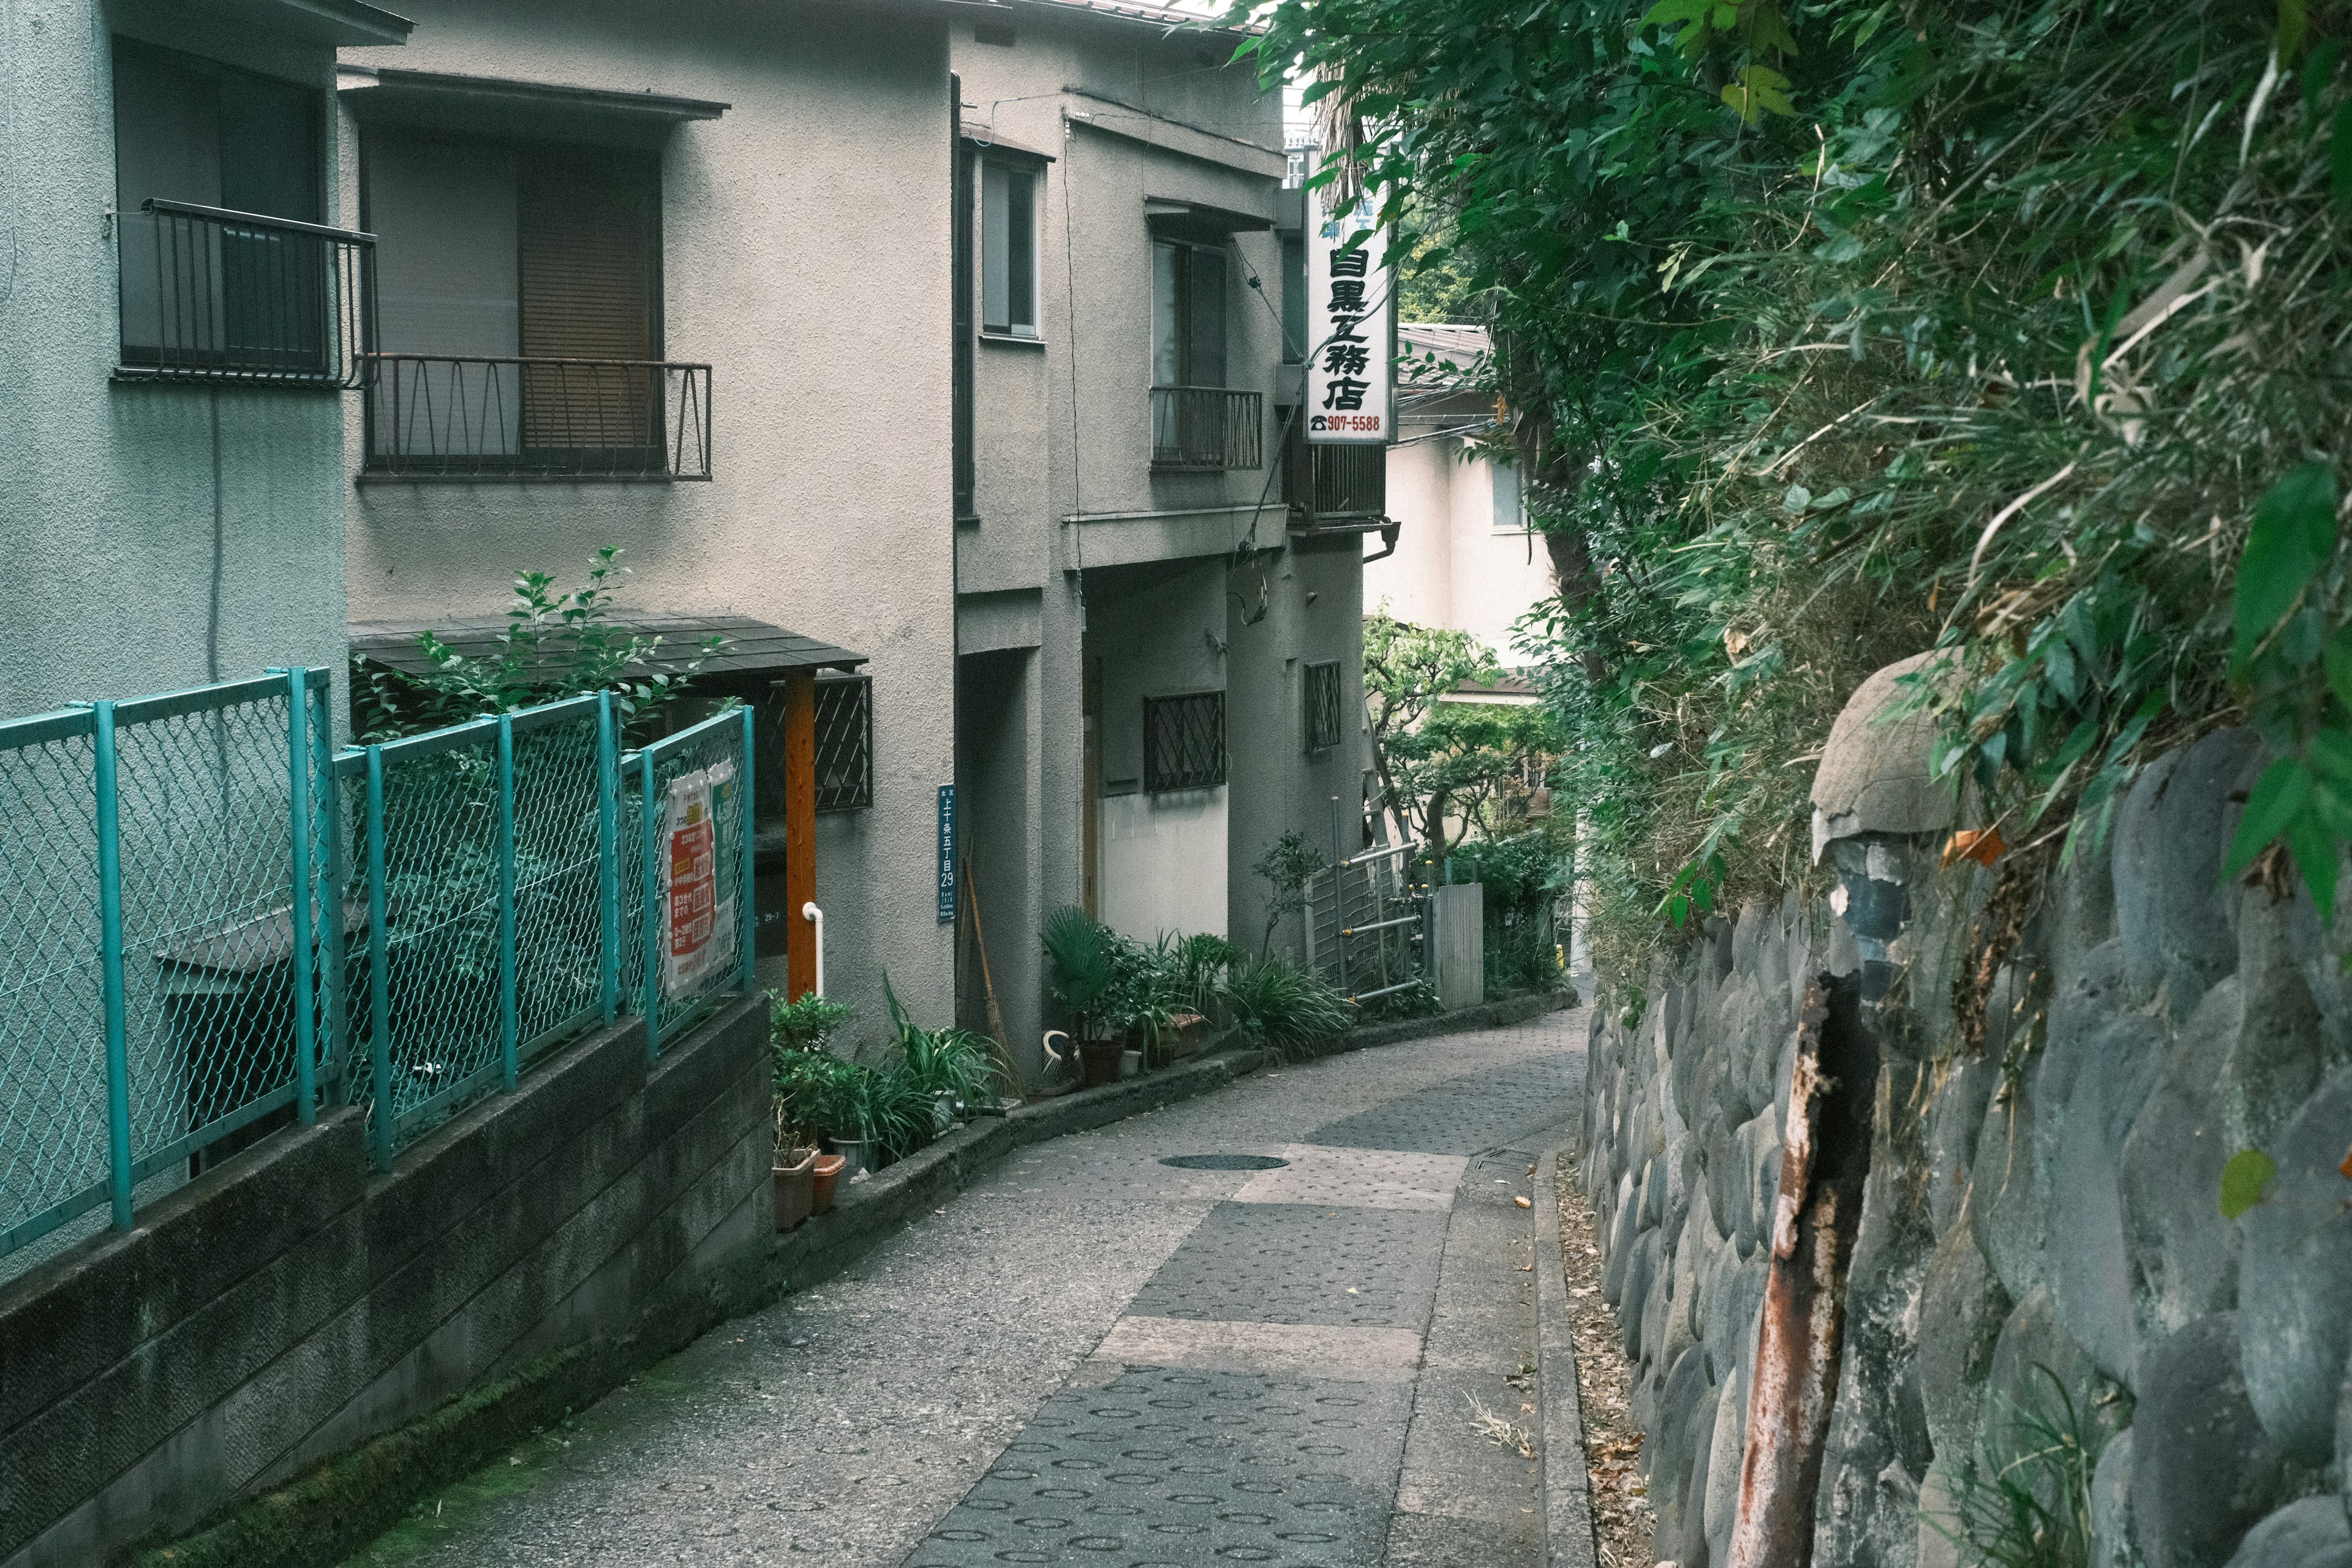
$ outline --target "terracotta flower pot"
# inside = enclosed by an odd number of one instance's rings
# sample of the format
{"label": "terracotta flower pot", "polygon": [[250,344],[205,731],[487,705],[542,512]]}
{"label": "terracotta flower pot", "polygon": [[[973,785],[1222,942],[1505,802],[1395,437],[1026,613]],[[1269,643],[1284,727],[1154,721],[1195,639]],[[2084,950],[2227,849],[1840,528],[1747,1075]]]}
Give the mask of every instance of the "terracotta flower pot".
{"label": "terracotta flower pot", "polygon": [[1079,1047],[1085,1084],[1088,1088],[1112,1083],[1118,1077],[1124,1047],[1119,1041],[1105,1042],[1086,1042]]}
{"label": "terracotta flower pot", "polygon": [[814,1163],[812,1214],[826,1213],[832,1205],[835,1185],[846,1163],[841,1155],[832,1154],[817,1157]]}
{"label": "terracotta flower pot", "polygon": [[814,1195],[814,1169],[819,1156],[814,1147],[780,1152],[773,1169],[773,1199],[776,1230],[786,1231],[803,1221],[812,1214]]}

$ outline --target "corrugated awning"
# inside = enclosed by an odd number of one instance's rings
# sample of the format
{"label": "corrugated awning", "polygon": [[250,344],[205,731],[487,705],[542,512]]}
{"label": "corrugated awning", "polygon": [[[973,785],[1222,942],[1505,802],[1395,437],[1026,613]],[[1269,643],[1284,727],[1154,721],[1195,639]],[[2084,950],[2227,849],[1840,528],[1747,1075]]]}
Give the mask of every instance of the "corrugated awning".
{"label": "corrugated awning", "polygon": [[345,66],[339,70],[340,99],[362,125],[404,125],[438,131],[656,147],[681,122],[719,119],[730,104],[661,94],[398,68]]}
{"label": "corrugated awning", "polygon": [[[724,637],[726,646],[702,667],[703,676],[781,674],[800,668],[852,670],[867,661],[865,657],[744,616],[646,611],[615,619],[614,626],[627,632],[662,637],[661,656],[685,657],[710,636]],[[430,630],[455,651],[470,657],[489,653],[510,624],[505,617],[466,617],[428,624],[364,623],[347,627],[352,655],[407,674],[427,674],[434,667],[418,647],[422,635]]]}

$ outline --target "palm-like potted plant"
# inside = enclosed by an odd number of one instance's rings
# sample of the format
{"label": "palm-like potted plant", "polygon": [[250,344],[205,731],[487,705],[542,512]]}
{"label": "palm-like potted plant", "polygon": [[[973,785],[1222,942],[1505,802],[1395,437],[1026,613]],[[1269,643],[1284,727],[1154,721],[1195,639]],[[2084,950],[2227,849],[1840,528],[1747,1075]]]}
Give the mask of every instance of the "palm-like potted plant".
{"label": "palm-like potted plant", "polygon": [[1087,1086],[1107,1083],[1116,1078],[1122,1042],[1101,1037],[1118,1000],[1113,992],[1118,979],[1119,937],[1075,906],[1062,906],[1046,918],[1040,938],[1049,962],[1048,990],[1071,1013]]}

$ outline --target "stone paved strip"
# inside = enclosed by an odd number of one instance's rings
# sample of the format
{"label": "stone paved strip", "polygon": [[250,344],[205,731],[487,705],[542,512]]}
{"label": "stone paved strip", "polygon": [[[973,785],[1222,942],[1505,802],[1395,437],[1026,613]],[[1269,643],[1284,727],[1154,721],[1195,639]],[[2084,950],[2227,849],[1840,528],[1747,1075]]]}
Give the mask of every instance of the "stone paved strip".
{"label": "stone paved strip", "polygon": [[[909,1562],[954,1509],[985,1485],[1039,1417],[1153,1371],[1215,1379],[1202,1387],[1257,1395],[1266,1408],[1219,1400],[1195,1408],[1258,1420],[1247,1452],[1272,1457],[1297,1418],[1275,1413],[1303,1395],[1360,1400],[1361,1433],[1328,1456],[1284,1453],[1300,1488],[1297,1500],[1339,1504],[1348,1519],[1329,1541],[1219,1540],[1221,1544],[1291,1553],[1297,1568],[1376,1568],[1395,1498],[1414,1388],[1412,1349],[1400,1341],[1315,1336],[1423,1335],[1416,1326],[1203,1322],[1225,1342],[1226,1359],[1147,1348],[1130,1363],[1123,1337],[1181,1334],[1132,1313],[1139,1291],[1220,1206],[1239,1206],[1257,1173],[1173,1169],[1157,1163],[1166,1154],[1325,1150],[1466,1156],[1512,1141],[1544,1102],[1556,1106],[1580,1092],[1580,1016],[1561,1014],[1538,1024],[1370,1050],[1263,1071],[1215,1094],[1013,1152],[964,1192],[887,1237],[847,1272],[720,1331],[426,1506],[353,1562],[621,1568],[672,1563],[887,1568]],[[1202,1556],[1172,1531],[1152,1532],[1139,1561],[1219,1567],[1244,1558]],[[1072,1520],[1062,1543],[1075,1561],[1126,1568],[1112,1553],[1073,1545],[1086,1519],[1024,1509],[1023,1518]],[[1381,1117],[1382,1108],[1424,1094],[1445,1111],[1416,1142],[1412,1115]],[[1203,1415],[1182,1431],[1145,1433],[1128,1448],[1166,1447],[1150,1439],[1231,1436],[1239,1430]],[[1331,1133],[1351,1119],[1389,1131],[1387,1142]],[[1389,1215],[1407,1223],[1442,1214],[1401,1201]],[[1065,1458],[1098,1458],[1099,1441],[1075,1438]],[[1431,1191],[1426,1173],[1397,1181],[1401,1193]],[[1217,1511],[1282,1517],[1268,1507],[1236,1504]],[[1219,1529],[1273,1531],[1245,1520],[1215,1520]],[[1309,1415],[1292,1447],[1322,1433]],[[1434,1323],[1446,1324],[1442,1274]],[[1482,1106],[1475,1080],[1495,1078]]]}
{"label": "stone paved strip", "polygon": [[1133,1365],[1268,1372],[1332,1369],[1355,1381],[1412,1383],[1423,1352],[1419,1330],[1196,1321],[1131,1315],[1121,1318],[1074,1380],[1102,1380]]}

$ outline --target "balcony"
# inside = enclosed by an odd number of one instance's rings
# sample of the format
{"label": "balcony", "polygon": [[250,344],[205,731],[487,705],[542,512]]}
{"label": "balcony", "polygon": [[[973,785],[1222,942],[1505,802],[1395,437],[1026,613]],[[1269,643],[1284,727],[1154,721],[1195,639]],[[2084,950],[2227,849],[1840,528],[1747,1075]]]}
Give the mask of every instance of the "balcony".
{"label": "balcony", "polygon": [[365,374],[362,347],[373,333],[374,303],[368,259],[375,245],[373,235],[159,198],[121,217],[120,240],[121,359],[117,374],[123,378],[194,380],[331,387],[356,386]]}
{"label": "balcony", "polygon": [[1254,391],[1184,386],[1157,386],[1150,389],[1152,425],[1152,468],[1166,470],[1213,471],[1255,469],[1263,466],[1263,394]]}
{"label": "balcony", "polygon": [[364,479],[706,480],[711,478],[710,367],[708,363],[558,358],[513,358],[384,353],[367,355]]}
{"label": "balcony", "polygon": [[1285,496],[1289,504],[1292,529],[1304,531],[1367,532],[1381,527],[1385,521],[1387,459],[1389,449],[1385,445],[1310,443],[1294,427],[1286,443],[1284,458]]}

